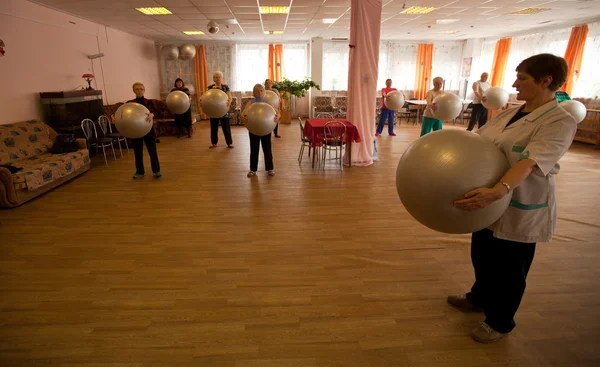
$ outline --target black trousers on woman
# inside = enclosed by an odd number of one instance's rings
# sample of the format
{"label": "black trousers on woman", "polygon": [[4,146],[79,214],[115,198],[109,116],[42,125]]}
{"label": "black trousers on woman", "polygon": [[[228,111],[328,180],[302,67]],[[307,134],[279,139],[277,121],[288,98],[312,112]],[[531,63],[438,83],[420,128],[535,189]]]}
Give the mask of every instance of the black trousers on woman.
{"label": "black trousers on woman", "polygon": [[191,107],[188,111],[183,114],[174,114],[175,124],[178,129],[178,134],[181,135],[186,135],[191,136],[191,128],[192,124]]}
{"label": "black trousers on woman", "polygon": [[230,126],[229,115],[227,114],[220,118],[210,118],[211,130],[211,143],[215,146],[218,142],[218,127],[220,121],[222,129],[226,142],[227,145],[233,145]]}
{"label": "black trousers on woman", "polygon": [[477,123],[478,128],[482,128],[486,124],[488,116],[488,112],[486,108],[480,103],[478,104],[472,104],[472,108],[470,121],[467,130],[471,132]]}
{"label": "black trousers on woman", "polygon": [[262,145],[263,153],[264,153],[265,169],[268,171],[273,170],[273,160],[271,144],[271,132],[267,135],[263,136],[259,136],[249,133],[250,141],[250,170],[255,173],[258,169],[258,163],[260,146]]}
{"label": "black trousers on woman", "polygon": [[145,171],[143,159],[143,147],[145,142],[148,153],[150,157],[152,172],[155,173],[160,172],[160,166],[157,152],[156,143],[156,135],[153,128],[149,133],[143,137],[132,140],[133,144],[135,158],[136,172],[138,174],[145,174]]}
{"label": "black trousers on woman", "polygon": [[526,287],[526,278],[534,257],[536,245],[535,243],[523,243],[494,238],[492,230],[485,229],[472,234],[471,251],[471,258],[475,273],[475,282],[472,287],[471,292],[467,293],[467,298],[473,305],[484,309],[486,318],[485,322],[496,331],[502,333],[508,333],[515,327],[514,316],[518,309]]}

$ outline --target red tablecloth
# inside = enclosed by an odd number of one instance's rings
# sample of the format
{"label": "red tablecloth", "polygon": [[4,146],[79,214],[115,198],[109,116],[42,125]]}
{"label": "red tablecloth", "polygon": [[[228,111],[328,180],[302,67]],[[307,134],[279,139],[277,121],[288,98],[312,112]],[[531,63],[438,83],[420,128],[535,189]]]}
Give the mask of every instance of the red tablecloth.
{"label": "red tablecloth", "polygon": [[349,144],[353,142],[361,142],[360,136],[358,130],[355,125],[351,124],[349,121],[341,119],[332,119],[327,118],[323,119],[307,119],[304,128],[304,135],[311,139],[312,146],[315,147],[321,146],[324,138],[324,128],[326,123],[331,121],[335,121],[343,123],[346,127],[346,144]]}

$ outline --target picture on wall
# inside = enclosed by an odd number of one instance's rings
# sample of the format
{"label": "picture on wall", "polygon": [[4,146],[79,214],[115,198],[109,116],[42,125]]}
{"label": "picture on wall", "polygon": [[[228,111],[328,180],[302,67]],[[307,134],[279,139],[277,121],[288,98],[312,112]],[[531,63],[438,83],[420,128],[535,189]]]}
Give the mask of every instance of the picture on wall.
{"label": "picture on wall", "polygon": [[462,77],[468,78],[469,76],[470,78],[472,63],[472,57],[468,57],[463,59],[462,72]]}

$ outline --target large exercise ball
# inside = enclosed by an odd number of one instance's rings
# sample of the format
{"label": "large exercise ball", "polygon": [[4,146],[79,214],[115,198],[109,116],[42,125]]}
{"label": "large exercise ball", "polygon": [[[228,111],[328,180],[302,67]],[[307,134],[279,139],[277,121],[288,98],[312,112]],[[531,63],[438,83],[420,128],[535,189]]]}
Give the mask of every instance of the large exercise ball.
{"label": "large exercise ball", "polygon": [[255,135],[260,136],[267,135],[273,131],[276,126],[275,117],[276,117],[276,113],[273,107],[266,103],[258,102],[251,105],[250,107],[246,112],[247,123],[245,125],[249,132]]}
{"label": "large exercise ball", "polygon": [[265,97],[266,100],[273,105],[274,108],[277,109],[279,108],[279,95],[275,92],[271,90],[266,90]]}
{"label": "large exercise ball", "polygon": [[385,104],[386,108],[390,110],[397,111],[402,108],[403,108],[405,101],[404,95],[401,92],[397,91],[392,91],[385,95]]}
{"label": "large exercise ball", "polygon": [[585,119],[587,112],[585,105],[578,101],[574,100],[568,100],[560,103],[559,106],[565,110],[574,117],[578,124]]}
{"label": "large exercise ball", "polygon": [[190,44],[185,44],[179,47],[179,58],[182,60],[189,60],[195,57],[196,53],[196,50],[194,45]]}
{"label": "large exercise ball", "polygon": [[437,107],[433,112],[434,116],[438,119],[444,121],[452,120],[459,116],[459,115],[462,110],[463,106],[462,102],[458,96],[452,93],[448,93],[444,92],[438,96],[433,100],[433,104]]}
{"label": "large exercise ball", "polygon": [[203,94],[201,99],[201,103],[202,111],[207,115],[212,118],[220,118],[224,116],[229,110],[228,102],[228,98],[227,94],[223,91],[219,89],[210,89]]}
{"label": "large exercise ball", "polygon": [[481,100],[484,107],[489,110],[496,110],[500,109],[506,105],[509,98],[509,93],[502,88],[498,87],[493,87],[488,89],[483,93],[483,97],[485,97],[486,101]]}
{"label": "large exercise ball", "polygon": [[140,104],[132,102],[128,102],[120,106],[115,113],[115,124],[118,131],[120,133],[124,136],[129,138],[134,139],[143,137],[149,133],[153,126],[152,121],[147,121],[147,117],[150,112],[146,107]]}
{"label": "large exercise ball", "polygon": [[485,208],[469,212],[453,206],[454,201],[462,199],[467,192],[480,187],[493,187],[510,168],[508,161],[498,147],[478,134],[458,129],[436,131],[423,136],[410,145],[403,155],[397,167],[396,176],[396,185],[399,196],[406,209],[417,221],[430,228],[440,232],[457,234],[462,233],[471,233],[486,228],[500,218],[509,205],[512,194],[507,195]]}
{"label": "large exercise ball", "polygon": [[192,95],[196,94],[196,90],[194,86],[190,84],[191,85],[185,85],[184,87],[188,89],[189,93]]}
{"label": "large exercise ball", "polygon": [[179,56],[179,50],[176,46],[172,45],[163,45],[161,49],[161,53],[166,60],[176,60]]}
{"label": "large exercise ball", "polygon": [[174,91],[170,92],[166,99],[166,103],[169,110],[174,114],[182,114],[188,111],[190,107],[190,99],[186,93],[181,91]]}

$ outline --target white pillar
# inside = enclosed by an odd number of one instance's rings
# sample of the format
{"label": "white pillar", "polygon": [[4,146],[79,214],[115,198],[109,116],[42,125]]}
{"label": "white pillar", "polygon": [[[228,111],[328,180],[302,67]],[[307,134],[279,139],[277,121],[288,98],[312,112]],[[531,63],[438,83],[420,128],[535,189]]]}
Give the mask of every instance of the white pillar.
{"label": "white pillar", "polygon": [[[310,60],[310,76],[312,81],[318,85],[322,86],[323,49],[323,38],[319,37],[315,37],[317,38],[312,38],[309,46]],[[316,96],[321,95],[320,91],[312,87],[309,93],[309,116],[313,117],[312,109],[313,97]]]}

